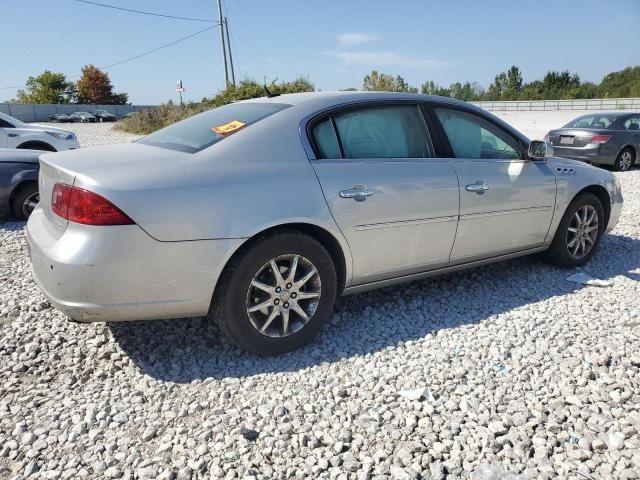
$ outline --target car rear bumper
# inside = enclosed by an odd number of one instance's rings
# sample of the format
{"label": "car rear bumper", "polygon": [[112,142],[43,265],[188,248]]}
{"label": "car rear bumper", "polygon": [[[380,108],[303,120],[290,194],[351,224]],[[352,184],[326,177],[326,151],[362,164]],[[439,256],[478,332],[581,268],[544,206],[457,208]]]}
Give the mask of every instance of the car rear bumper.
{"label": "car rear bumper", "polygon": [[52,225],[38,206],[29,219],[27,233],[32,271],[38,285],[54,306],[76,321],[101,321],[145,320],[201,316],[208,312],[215,284],[227,260],[244,240],[238,239],[210,240],[182,242],[158,242],[136,225],[100,227],[70,223],[62,236],[51,231]]}
{"label": "car rear bumper", "polygon": [[568,147],[557,145],[553,145],[554,155],[560,157],[583,161],[594,164],[609,165],[613,165],[615,161],[617,152],[611,150],[605,145],[588,145],[584,147]]}

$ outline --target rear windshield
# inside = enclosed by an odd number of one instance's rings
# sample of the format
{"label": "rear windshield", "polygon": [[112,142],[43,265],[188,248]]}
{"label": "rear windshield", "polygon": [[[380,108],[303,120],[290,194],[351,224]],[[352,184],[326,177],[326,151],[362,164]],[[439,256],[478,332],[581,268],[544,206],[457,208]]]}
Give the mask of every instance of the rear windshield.
{"label": "rear windshield", "polygon": [[138,141],[141,143],[188,153],[196,153],[212,145],[247,126],[253,124],[290,106],[290,105],[271,103],[247,103],[229,104],[194,116],[164,128],[145,137]]}
{"label": "rear windshield", "polygon": [[564,128],[608,128],[614,123],[618,116],[612,115],[604,115],[594,114],[596,115],[591,115],[577,118],[566,125]]}

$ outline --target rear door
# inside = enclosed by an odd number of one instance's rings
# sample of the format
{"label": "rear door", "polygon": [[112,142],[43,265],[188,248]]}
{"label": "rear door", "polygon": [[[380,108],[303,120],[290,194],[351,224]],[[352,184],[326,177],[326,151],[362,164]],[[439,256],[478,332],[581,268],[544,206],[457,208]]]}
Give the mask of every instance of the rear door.
{"label": "rear door", "polygon": [[433,148],[424,117],[415,103],[369,104],[355,106],[328,114],[312,123],[309,129],[310,138],[315,145],[317,159],[312,162],[332,214],[348,242],[352,253],[354,284],[366,283],[409,274],[447,265],[455,236],[459,206],[459,196],[457,176],[449,160],[434,158]]}
{"label": "rear door", "polygon": [[458,229],[451,255],[451,263],[461,263],[518,251],[542,245],[547,235],[555,207],[556,187],[555,175],[545,162],[527,160],[520,142],[508,132],[489,120],[473,112],[449,107],[434,106],[433,116],[450,148],[450,157],[459,179],[460,187],[460,216]]}

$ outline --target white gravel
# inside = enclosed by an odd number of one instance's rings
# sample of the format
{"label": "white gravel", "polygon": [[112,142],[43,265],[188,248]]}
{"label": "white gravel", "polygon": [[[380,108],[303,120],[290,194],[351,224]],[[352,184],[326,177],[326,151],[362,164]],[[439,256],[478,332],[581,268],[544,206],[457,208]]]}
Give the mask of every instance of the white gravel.
{"label": "white gravel", "polygon": [[115,123],[38,123],[70,131],[75,133],[82,147],[86,147],[104,145],[119,143],[127,143],[135,140],[141,136],[119,131],[113,129]]}
{"label": "white gravel", "polygon": [[[22,222],[0,225],[0,478],[278,479],[283,478],[378,479],[635,479],[640,471],[640,207],[640,168],[620,175],[627,201],[619,226],[603,240],[601,249],[584,273],[614,282],[611,288],[583,287],[565,280],[573,271],[557,270],[531,257],[416,283],[340,299],[330,322],[313,345],[279,358],[263,359],[236,351],[204,319],[111,324],[75,324],[50,307],[29,274]],[[83,134],[110,126],[82,124]]]}

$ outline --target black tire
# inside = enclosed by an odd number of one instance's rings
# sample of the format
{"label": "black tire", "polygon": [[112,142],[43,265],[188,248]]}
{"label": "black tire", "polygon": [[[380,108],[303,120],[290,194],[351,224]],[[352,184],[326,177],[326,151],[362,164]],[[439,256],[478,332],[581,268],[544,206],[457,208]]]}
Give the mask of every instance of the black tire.
{"label": "black tire", "polygon": [[12,196],[11,206],[14,217],[18,220],[22,221],[27,220],[30,214],[33,209],[27,208],[26,203],[38,195],[38,186],[37,182],[29,182],[19,185]]}
{"label": "black tire", "polygon": [[[600,200],[596,195],[586,192],[578,195],[571,203],[565,212],[559,224],[550,248],[543,254],[543,258],[548,262],[556,266],[564,268],[573,268],[585,265],[591,258],[597,250],[600,243],[606,227],[604,209]],[[597,214],[597,230],[597,235],[590,250],[585,255],[580,258],[576,258],[570,253],[568,244],[570,243],[569,238],[570,234],[569,230],[572,220],[578,211],[585,206],[590,206],[594,208]]]}
{"label": "black tire", "polygon": [[[223,333],[234,343],[241,348],[251,353],[267,356],[279,355],[299,348],[311,341],[332,312],[337,292],[337,279],[336,270],[331,256],[320,242],[305,234],[293,231],[285,231],[264,236],[257,239],[241,254],[232,260],[225,270],[212,300],[209,316],[215,320]],[[287,255],[297,255],[306,259],[313,265],[318,273],[321,284],[321,294],[313,312],[306,323],[298,330],[283,337],[274,337],[261,333],[253,324],[248,311],[249,294],[253,279],[271,259]],[[291,310],[292,319],[295,313]],[[282,317],[278,320],[282,323]]]}
{"label": "black tire", "polygon": [[[631,147],[626,147],[620,151],[615,161],[614,166],[614,171],[627,171],[635,164],[636,156],[634,151]],[[630,163],[629,160],[629,156],[630,158]]]}

